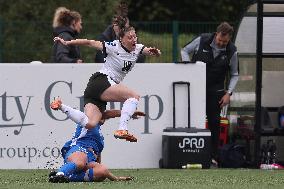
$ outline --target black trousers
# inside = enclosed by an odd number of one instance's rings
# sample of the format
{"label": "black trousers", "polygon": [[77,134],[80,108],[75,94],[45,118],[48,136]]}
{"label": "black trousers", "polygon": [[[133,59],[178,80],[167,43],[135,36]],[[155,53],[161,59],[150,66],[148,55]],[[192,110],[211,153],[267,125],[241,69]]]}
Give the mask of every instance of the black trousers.
{"label": "black trousers", "polygon": [[223,91],[218,91],[216,92],[207,92],[206,95],[206,114],[208,122],[208,126],[211,132],[211,156],[212,158],[217,160],[218,159],[217,154],[218,156],[219,137],[220,133],[220,116],[221,108],[219,102],[224,95],[226,93]]}

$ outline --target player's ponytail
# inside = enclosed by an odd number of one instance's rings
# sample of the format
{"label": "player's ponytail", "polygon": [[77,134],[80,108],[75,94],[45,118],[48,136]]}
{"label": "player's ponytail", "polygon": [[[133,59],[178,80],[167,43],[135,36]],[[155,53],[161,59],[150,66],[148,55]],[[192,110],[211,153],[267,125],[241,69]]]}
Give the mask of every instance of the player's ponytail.
{"label": "player's ponytail", "polygon": [[128,6],[126,2],[120,2],[117,6],[115,10],[115,15],[119,15],[123,17],[127,17],[128,15]]}
{"label": "player's ponytail", "polygon": [[129,26],[128,10],[128,6],[126,2],[120,2],[117,6],[114,12],[115,12],[112,22],[113,24],[118,26],[120,30],[121,29],[125,27],[128,26]]}

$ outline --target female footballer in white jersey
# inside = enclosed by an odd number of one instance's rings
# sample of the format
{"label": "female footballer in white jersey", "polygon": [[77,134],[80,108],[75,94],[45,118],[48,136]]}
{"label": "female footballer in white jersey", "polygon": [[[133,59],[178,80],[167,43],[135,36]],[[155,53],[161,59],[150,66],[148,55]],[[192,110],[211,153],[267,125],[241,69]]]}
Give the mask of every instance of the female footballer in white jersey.
{"label": "female footballer in white jersey", "polygon": [[[124,139],[131,142],[136,142],[137,140],[134,136],[128,133],[127,124],[137,107],[140,96],[134,91],[121,84],[121,82],[129,71],[132,69],[140,53],[151,56],[159,56],[161,53],[159,49],[145,46],[141,44],[137,44],[137,38],[135,30],[133,27],[127,27],[121,29],[119,36],[121,40],[116,40],[112,42],[103,42],[85,39],[78,39],[69,41],[65,41],[59,37],[55,37],[53,41],[59,41],[65,45],[82,45],[92,47],[98,50],[104,51],[107,55],[106,60],[101,70],[93,74],[90,78],[84,93],[84,114],[69,107],[63,104],[62,104],[60,109],[67,114],[70,119],[87,128],[91,128],[95,127],[102,117],[102,113],[105,110],[107,102],[124,102],[121,113],[119,128],[114,134],[115,138]],[[53,109],[58,109],[56,105],[56,99],[55,101]]]}

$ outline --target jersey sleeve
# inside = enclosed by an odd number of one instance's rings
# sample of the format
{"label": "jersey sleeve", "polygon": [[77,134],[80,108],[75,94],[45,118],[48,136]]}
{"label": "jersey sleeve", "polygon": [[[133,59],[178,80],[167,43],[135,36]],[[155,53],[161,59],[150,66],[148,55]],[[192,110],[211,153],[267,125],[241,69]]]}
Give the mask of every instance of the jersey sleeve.
{"label": "jersey sleeve", "polygon": [[142,52],[145,47],[143,44],[136,44],[136,50],[140,53],[138,54],[142,54]]}
{"label": "jersey sleeve", "polygon": [[113,51],[114,53],[114,51],[117,47],[118,46],[117,42],[119,41],[116,40],[114,41],[108,42],[104,42],[104,49],[103,49],[107,54],[111,54]]}

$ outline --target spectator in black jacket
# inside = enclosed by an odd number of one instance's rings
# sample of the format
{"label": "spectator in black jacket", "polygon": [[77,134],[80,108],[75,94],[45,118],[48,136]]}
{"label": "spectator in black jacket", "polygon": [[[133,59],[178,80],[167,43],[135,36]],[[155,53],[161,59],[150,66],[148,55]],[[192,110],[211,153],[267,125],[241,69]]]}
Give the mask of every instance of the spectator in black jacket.
{"label": "spectator in black jacket", "polygon": [[[64,39],[65,40],[69,41],[73,39],[76,39],[78,35],[81,31],[82,27],[81,15],[78,12],[69,10],[64,7],[60,7],[56,9],[56,10],[53,21],[54,37],[60,37]],[[81,63],[83,62],[81,58],[79,46],[67,46],[63,45],[59,42],[55,42],[53,48],[53,52],[52,61],[56,63]]]}

